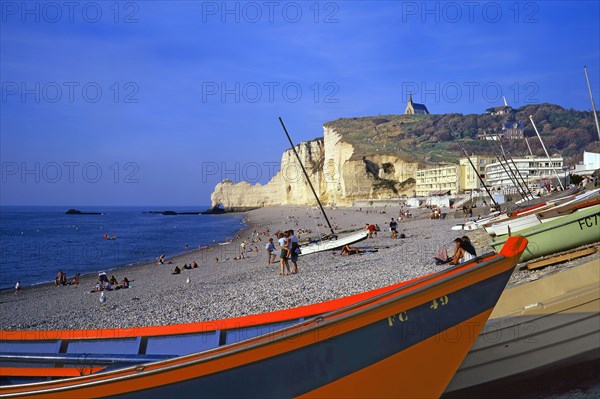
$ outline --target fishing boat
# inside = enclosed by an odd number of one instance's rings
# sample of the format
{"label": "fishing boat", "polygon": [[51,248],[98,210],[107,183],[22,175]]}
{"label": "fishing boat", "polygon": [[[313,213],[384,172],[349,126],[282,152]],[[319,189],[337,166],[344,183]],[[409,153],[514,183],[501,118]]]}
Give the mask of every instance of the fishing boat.
{"label": "fishing boat", "polygon": [[508,234],[509,230],[514,233],[524,229],[552,221],[560,217],[600,203],[600,190],[597,189],[575,196],[566,197],[558,201],[548,202],[545,206],[520,213],[506,220],[490,225],[483,226],[486,232],[492,236],[498,236]]}
{"label": "fishing boat", "polygon": [[460,395],[471,396],[465,389],[483,389],[482,385],[512,378],[525,378],[534,373],[544,372],[588,361],[600,359],[600,263],[597,259],[578,266],[564,270],[504,291],[486,325],[445,392]]}
{"label": "fishing boat", "polygon": [[526,215],[536,213],[556,205],[572,200],[584,198],[586,196],[575,196],[578,190],[577,188],[561,191],[546,195],[541,202],[535,201],[531,201],[525,206],[520,206],[510,212],[502,211],[503,212],[496,211],[492,212],[487,216],[483,218],[455,225],[450,229],[455,230],[475,230],[486,227],[516,219]]}
{"label": "fishing boat", "polygon": [[[568,215],[563,216],[543,224],[518,231],[518,234],[528,238],[529,244],[521,257],[520,262],[524,262],[534,258],[559,252],[600,241],[600,205],[593,205]],[[508,235],[504,235],[497,237],[493,237],[490,244],[494,249],[498,250],[508,240]]]}
{"label": "fishing boat", "polygon": [[453,230],[475,230],[496,224],[504,222],[510,219],[514,219],[526,214],[544,209],[548,206],[546,202],[542,203],[520,208],[515,210],[509,214],[505,211],[496,211],[491,213],[487,216],[478,220],[470,221],[456,225],[451,228]]}
{"label": "fishing boat", "polygon": [[[305,320],[306,309],[296,309],[228,320],[177,326],[137,328],[128,330],[1,332],[2,359],[2,380],[16,374],[9,362],[41,362],[45,367],[22,366],[21,370],[40,377],[70,377],[53,373],[61,368],[79,369],[79,376],[27,384],[0,386],[0,397],[71,398],[92,398],[109,396],[115,398],[176,397],[181,398],[218,397],[437,397],[442,393],[485,323],[527,244],[527,239],[517,236],[509,239],[499,254],[489,254],[445,270],[375,292],[342,299],[343,307]],[[94,360],[86,363],[86,353],[95,353],[89,358],[104,356],[127,347],[136,351],[128,357],[136,361],[113,363],[117,368],[94,366]],[[43,345],[48,344],[58,350],[51,361],[61,363],[64,367],[48,367]],[[81,349],[79,358],[58,359],[68,353],[73,341]],[[16,353],[10,359],[4,356],[10,347],[30,353],[28,359]],[[165,356],[175,355],[168,359],[155,361],[151,356]],[[225,333],[232,326],[236,331],[230,336]],[[433,363],[436,373],[430,372]]]}
{"label": "fishing boat", "polygon": [[484,225],[507,219],[509,216],[504,211],[502,212],[494,211],[487,216],[478,220],[470,221],[463,223],[457,224],[450,229],[456,231],[461,230],[476,230],[483,227]]}

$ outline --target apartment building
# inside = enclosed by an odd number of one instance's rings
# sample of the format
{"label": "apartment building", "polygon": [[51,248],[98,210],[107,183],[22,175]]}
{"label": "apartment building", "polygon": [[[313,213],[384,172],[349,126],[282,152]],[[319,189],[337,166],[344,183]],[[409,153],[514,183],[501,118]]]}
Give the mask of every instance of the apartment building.
{"label": "apartment building", "polygon": [[[557,173],[560,178],[564,174],[563,167],[563,158],[558,156],[554,156],[549,159],[546,157],[536,157],[529,156],[525,157],[514,158],[508,163],[513,171],[517,169],[521,176],[528,185],[532,186],[537,185],[540,180],[547,179],[555,179]],[[496,162],[488,164],[485,168],[486,185],[498,189],[510,188],[515,186],[511,178],[507,165]]]}

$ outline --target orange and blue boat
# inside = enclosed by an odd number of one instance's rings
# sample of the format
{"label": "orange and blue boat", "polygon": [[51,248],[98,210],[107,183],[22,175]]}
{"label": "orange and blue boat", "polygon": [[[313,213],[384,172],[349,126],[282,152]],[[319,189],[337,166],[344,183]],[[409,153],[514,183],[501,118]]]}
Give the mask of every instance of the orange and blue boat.
{"label": "orange and blue boat", "polygon": [[[0,398],[129,398],[176,397],[180,398],[221,397],[339,397],[437,397],[441,395],[483,327],[494,307],[527,243],[525,237],[510,237],[499,254],[488,254],[443,271],[385,288],[312,306],[212,322],[122,330],[72,331],[3,331],[0,335],[0,374],[6,385],[0,386]],[[15,378],[47,378],[43,382],[15,383]]]}

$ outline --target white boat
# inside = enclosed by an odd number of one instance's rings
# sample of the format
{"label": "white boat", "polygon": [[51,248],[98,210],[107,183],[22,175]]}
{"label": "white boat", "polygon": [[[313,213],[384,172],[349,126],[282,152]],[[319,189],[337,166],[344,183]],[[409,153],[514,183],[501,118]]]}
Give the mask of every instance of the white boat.
{"label": "white boat", "polygon": [[350,235],[330,240],[323,240],[319,242],[306,245],[300,247],[301,251],[301,256],[323,251],[339,249],[347,245],[351,245],[355,243],[363,240],[368,237],[368,231],[359,231]]}
{"label": "white boat", "polygon": [[508,216],[505,212],[499,213],[501,212],[492,212],[487,216],[478,220],[472,221],[468,221],[462,224],[458,224],[452,227],[451,230],[475,230],[480,228],[485,225],[503,220],[508,218]]}
{"label": "white boat", "polygon": [[[512,234],[521,230],[554,220],[569,213],[569,210],[574,210],[579,209],[577,204],[584,204],[587,202],[593,205],[595,203],[589,201],[599,196],[599,190],[593,190],[574,197],[570,196],[554,202],[549,202],[545,205],[541,207],[532,209],[525,212],[520,213],[517,217],[484,226],[486,232],[492,236],[501,236],[509,233],[509,229]],[[539,216],[548,213],[543,217]]]}
{"label": "white boat", "polygon": [[558,272],[504,291],[490,318],[446,390],[460,395],[459,391],[495,381],[518,376],[522,377],[535,372],[550,370],[581,362],[600,359],[600,261],[596,259],[585,264]]}

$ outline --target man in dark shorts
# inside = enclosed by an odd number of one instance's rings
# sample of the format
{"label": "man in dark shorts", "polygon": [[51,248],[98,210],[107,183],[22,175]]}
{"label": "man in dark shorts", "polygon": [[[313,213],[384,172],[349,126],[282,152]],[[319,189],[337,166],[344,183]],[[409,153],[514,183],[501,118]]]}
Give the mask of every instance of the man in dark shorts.
{"label": "man in dark shorts", "polygon": [[295,235],[293,230],[289,230],[290,254],[290,258],[292,262],[293,266],[293,269],[292,274],[296,274],[298,271],[298,267],[297,263],[299,254],[299,244],[298,239]]}
{"label": "man in dark shorts", "polygon": [[391,218],[389,225],[391,233],[391,238],[397,238],[397,222],[393,219],[395,218]]}

